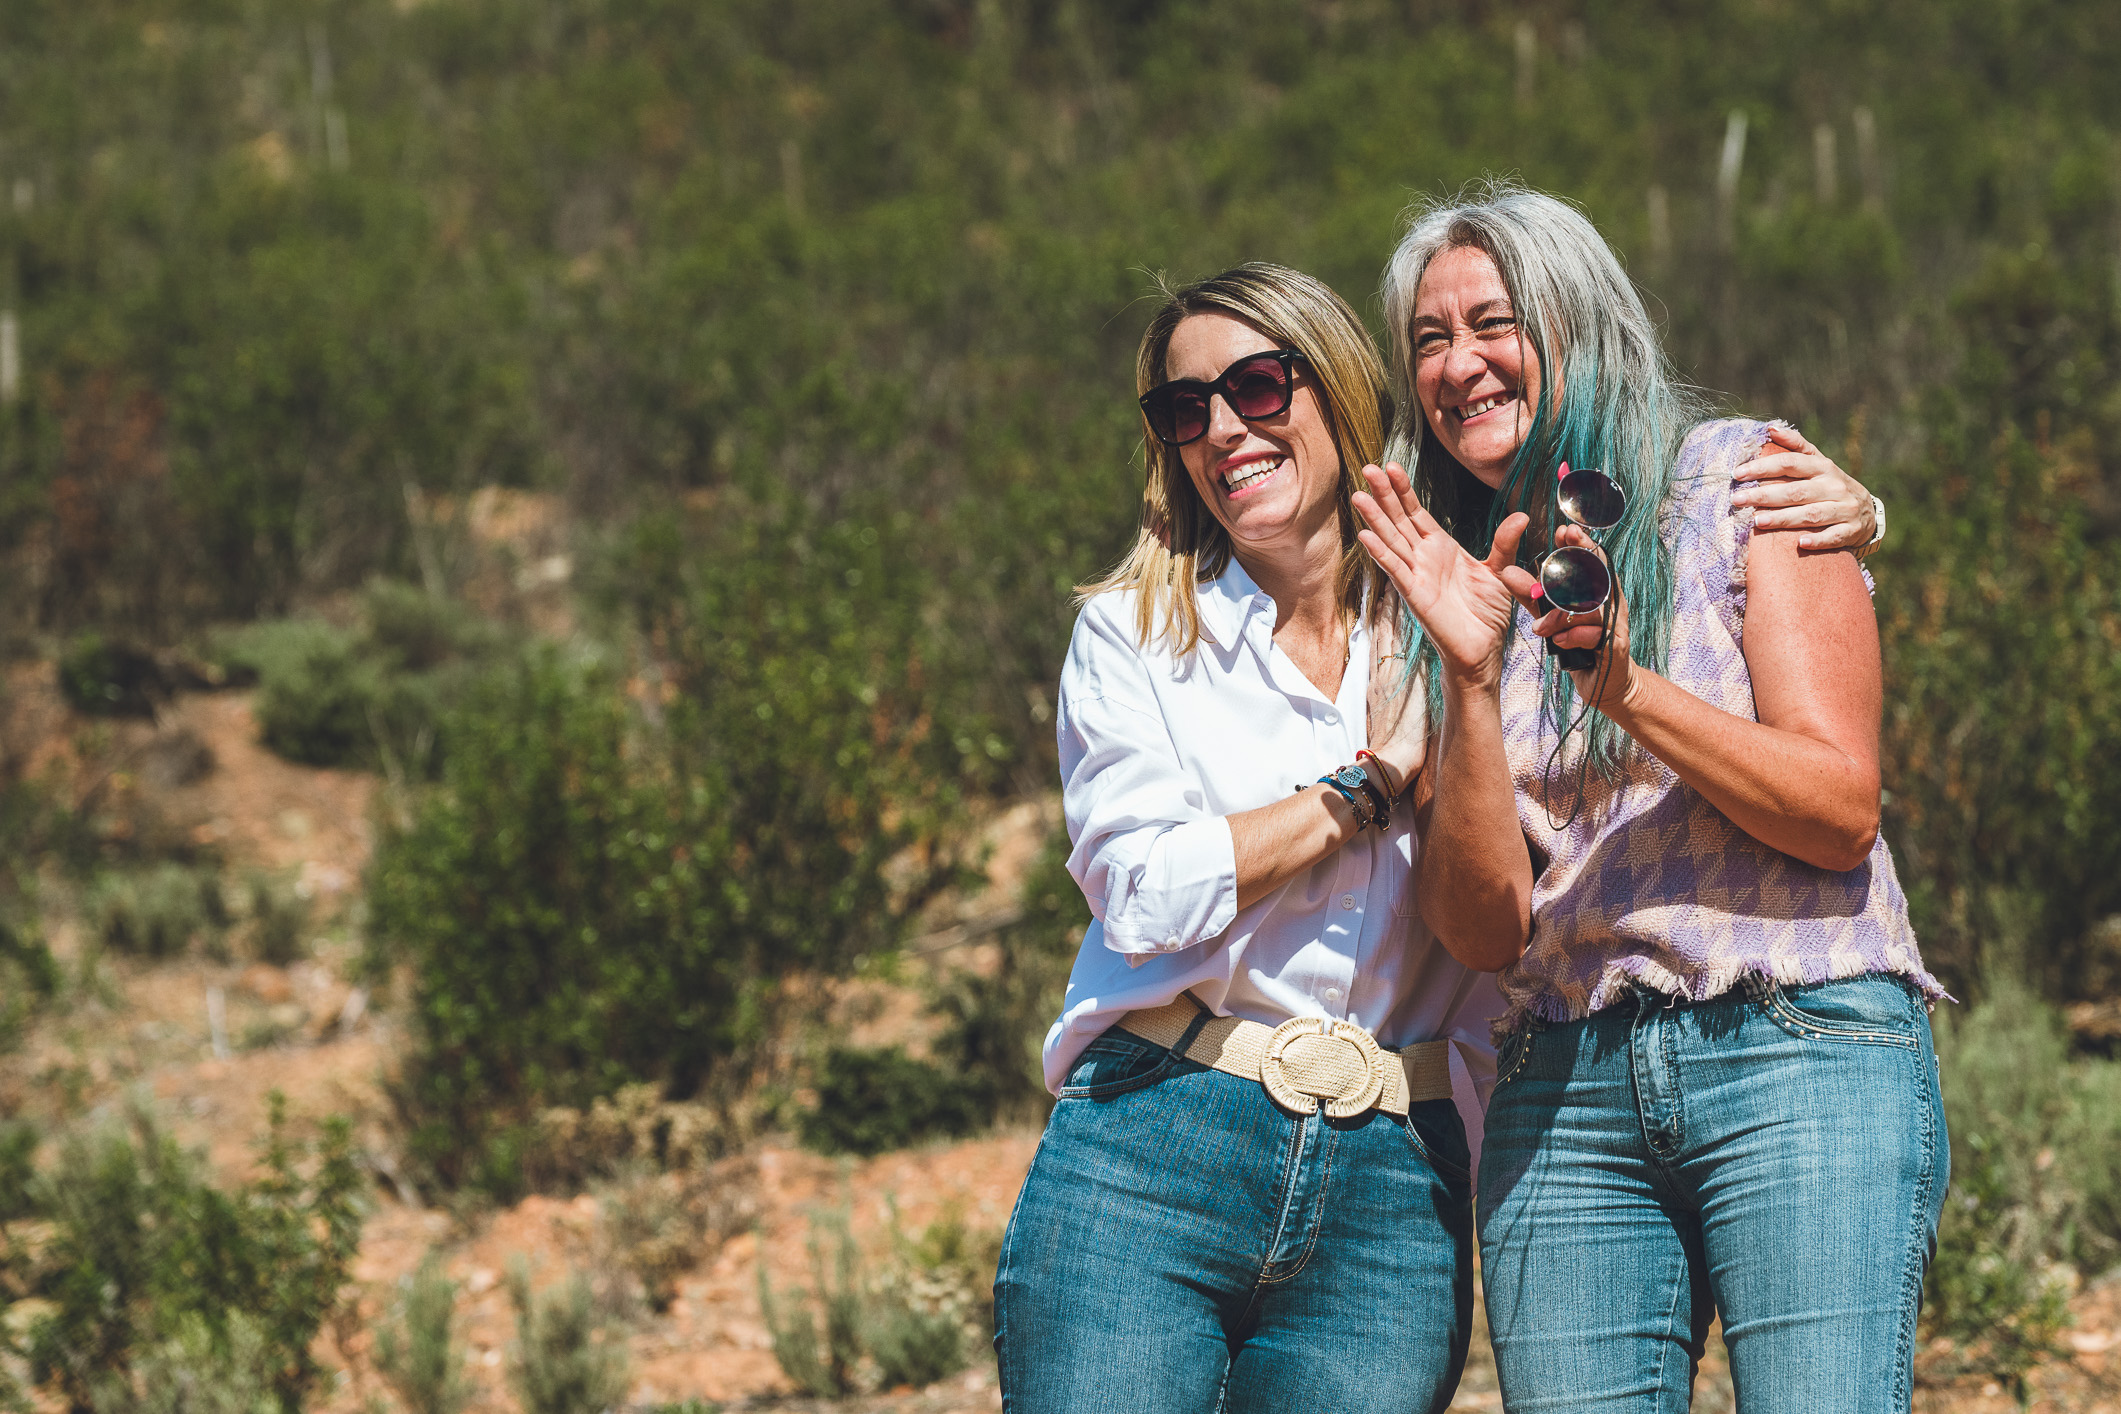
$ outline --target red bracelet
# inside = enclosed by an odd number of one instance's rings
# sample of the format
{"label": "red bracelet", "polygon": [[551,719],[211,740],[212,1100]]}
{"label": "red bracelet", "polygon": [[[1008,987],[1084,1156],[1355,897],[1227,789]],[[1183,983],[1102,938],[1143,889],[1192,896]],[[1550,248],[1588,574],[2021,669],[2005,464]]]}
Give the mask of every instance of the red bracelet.
{"label": "red bracelet", "polygon": [[1396,799],[1404,790],[1403,786],[1393,787],[1392,774],[1379,757],[1366,749],[1359,749],[1356,753],[1356,760],[1359,762],[1366,758],[1376,763],[1380,775],[1391,790],[1392,797]]}

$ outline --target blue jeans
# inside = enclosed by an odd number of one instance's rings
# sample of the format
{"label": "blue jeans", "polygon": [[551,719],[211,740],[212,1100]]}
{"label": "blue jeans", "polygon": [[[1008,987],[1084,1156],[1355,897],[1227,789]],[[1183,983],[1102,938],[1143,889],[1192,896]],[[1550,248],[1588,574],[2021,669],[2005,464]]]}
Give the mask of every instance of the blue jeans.
{"label": "blue jeans", "polygon": [[1486,1125],[1480,1180],[1480,1228],[1485,1296],[1505,1408],[1510,1411],[1620,1409],[1684,1414],[1711,1317],[1721,1312],[1740,1413],[1908,1410],[1917,1309],[1948,1179],[1947,1138],[1925,1005],[1894,977],[1876,975],[1788,989],[1757,978],[1711,1002],[1673,1005],[1650,991],[1568,1025],[1532,1023],[1505,1044]]}
{"label": "blue jeans", "polygon": [[1220,1411],[1398,1414],[1446,1409],[1464,1363],[1471,1315],[1471,1211],[1465,1130],[1450,1100],[1418,1103],[1406,1122],[1378,1112],[1343,1120],[1282,1112],[1258,1083],[1211,1070],[1114,1028],[1085,1050],[1060,1094],[1005,1236],[996,1282],[996,1334],[1004,1408],[1015,1414],[1209,1414]]}

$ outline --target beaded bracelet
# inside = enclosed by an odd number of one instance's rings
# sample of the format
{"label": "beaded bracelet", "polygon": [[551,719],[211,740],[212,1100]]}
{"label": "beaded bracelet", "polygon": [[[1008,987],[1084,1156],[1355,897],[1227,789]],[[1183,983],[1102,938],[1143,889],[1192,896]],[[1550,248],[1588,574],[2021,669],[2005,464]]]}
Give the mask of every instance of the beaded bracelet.
{"label": "beaded bracelet", "polygon": [[1377,817],[1372,802],[1352,789],[1342,784],[1330,774],[1321,777],[1314,784],[1329,785],[1346,800],[1355,816],[1358,830],[1368,828]]}

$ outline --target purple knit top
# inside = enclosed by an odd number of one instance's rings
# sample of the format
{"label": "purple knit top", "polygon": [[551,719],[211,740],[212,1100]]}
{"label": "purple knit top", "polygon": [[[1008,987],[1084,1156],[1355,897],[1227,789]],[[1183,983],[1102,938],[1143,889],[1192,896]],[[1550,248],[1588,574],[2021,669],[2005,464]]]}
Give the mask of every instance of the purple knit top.
{"label": "purple knit top", "polygon": [[[1945,994],[1922,964],[1890,853],[1881,837],[1862,866],[1842,873],[1812,866],[1753,839],[1647,752],[1631,748],[1615,780],[1585,773],[1582,810],[1558,832],[1549,821],[1568,817],[1585,733],[1579,728],[1551,777],[1546,769],[1557,731],[1545,712],[1541,676],[1546,650],[1521,607],[1500,690],[1505,736],[1523,833],[1549,861],[1533,887],[1531,938],[1522,959],[1499,976],[1509,1010],[1496,1026],[1498,1037],[1530,1015],[1554,1022],[1579,1018],[1618,1001],[1632,982],[1697,1001],[1722,994],[1750,973],[1797,985],[1878,972],[1902,975],[1933,1000]],[[1731,474],[1761,447],[1766,425],[1726,419],[1696,427],[1683,444],[1661,529],[1673,556],[1674,602],[1668,678],[1718,709],[1756,721],[1750,674],[1741,649],[1752,510],[1733,506]]]}

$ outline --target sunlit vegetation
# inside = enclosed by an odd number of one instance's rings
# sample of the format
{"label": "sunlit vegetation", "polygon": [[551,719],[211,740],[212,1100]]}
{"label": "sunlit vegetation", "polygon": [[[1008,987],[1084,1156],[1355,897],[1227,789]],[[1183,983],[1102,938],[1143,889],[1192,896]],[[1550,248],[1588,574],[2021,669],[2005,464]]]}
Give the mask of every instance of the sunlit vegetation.
{"label": "sunlit vegetation", "polygon": [[[1854,8],[1723,0],[1686,11],[1628,0],[1495,7],[1464,0],[843,0],[796,6],[751,0],[12,1],[0,9],[0,644],[57,659],[70,701],[99,720],[149,713],[173,690],[254,678],[267,742],[292,760],[378,771],[391,781],[365,912],[373,977],[394,980],[412,1046],[397,1093],[421,1181],[508,1195],[538,1181],[541,1115],[639,1086],[711,1113],[760,1075],[810,983],[889,960],[917,907],[958,878],[970,813],[1052,784],[1050,700],[1077,583],[1114,559],[1136,527],[1140,471],[1130,369],[1149,270],[1187,276],[1260,257],[1316,271],[1365,311],[1409,199],[1503,171],[1581,202],[1653,297],[1683,368],[1736,409],[1791,418],[1887,497],[1893,535],[1873,566],[1887,663],[1886,821],[1928,957],[1960,997],[1998,999],[1954,1034],[1965,1197],[1948,1222],[1937,1317],[1961,1332],[2007,1317],[2027,1350],[2052,1337],[2044,1264],[2110,1265],[2119,1228],[2107,1189],[2032,1185],[2020,1153],[2093,1154],[2112,1112],[2111,1062],[2071,1055],[2044,1008],[2120,986],[2121,719],[2121,7],[2050,0],[1892,0]],[[863,1149],[1040,1111],[1032,1066],[1083,912],[1049,856],[989,971],[939,980],[940,1039],[889,1072],[926,1110],[813,1128],[827,1147]],[[267,928],[270,900],[223,917],[174,862],[115,857],[12,759],[0,763],[0,1041],[66,988],[37,934],[33,859],[65,856],[112,951],[157,958]],[[570,596],[560,635],[482,599],[467,507],[493,486],[557,504],[568,553],[499,571]],[[140,1315],[141,1359],[275,1347],[303,1326],[234,1307],[206,1334]],[[2072,1079],[2022,1106],[1976,1060],[1982,1045],[2055,1048]],[[569,1297],[525,1297],[526,1350],[564,1345],[605,1376]]]}

